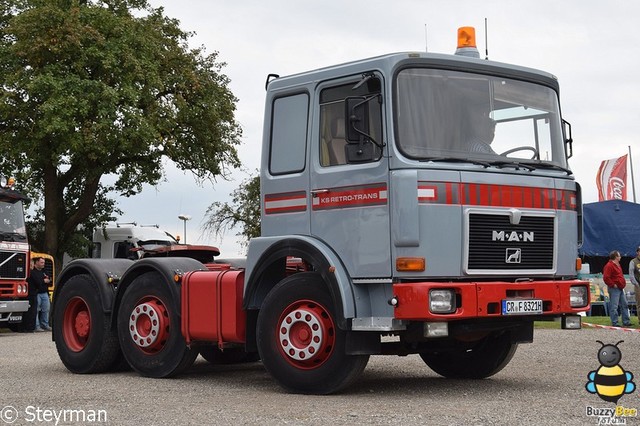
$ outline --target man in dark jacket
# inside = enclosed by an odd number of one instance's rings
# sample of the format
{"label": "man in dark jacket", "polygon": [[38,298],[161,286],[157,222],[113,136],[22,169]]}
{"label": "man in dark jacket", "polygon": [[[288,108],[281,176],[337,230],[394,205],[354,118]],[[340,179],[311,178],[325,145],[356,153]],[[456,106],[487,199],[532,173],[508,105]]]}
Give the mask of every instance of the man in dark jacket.
{"label": "man in dark jacket", "polygon": [[50,331],[49,321],[50,299],[49,301],[48,287],[50,280],[48,276],[44,273],[43,269],[45,265],[45,260],[41,257],[36,257],[33,259],[34,263],[34,269],[32,269],[29,279],[30,281],[30,290],[33,286],[37,292],[37,305],[35,331]]}

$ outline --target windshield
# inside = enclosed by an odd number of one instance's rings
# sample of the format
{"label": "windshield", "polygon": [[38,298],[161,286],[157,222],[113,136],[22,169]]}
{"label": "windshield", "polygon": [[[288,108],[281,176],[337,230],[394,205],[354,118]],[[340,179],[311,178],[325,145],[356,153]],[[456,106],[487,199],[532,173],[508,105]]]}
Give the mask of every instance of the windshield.
{"label": "windshield", "polygon": [[145,240],[143,241],[141,240],[137,242],[137,243],[139,247],[154,246],[168,246],[177,244],[177,242],[175,241],[159,240]]}
{"label": "windshield", "polygon": [[409,157],[424,160],[442,158],[501,163],[513,161],[544,165],[550,163],[563,168],[567,167],[557,95],[555,91],[545,86],[501,77],[434,69],[413,68],[402,70],[397,76],[396,104],[397,142],[401,151]]}
{"label": "windshield", "polygon": [[26,241],[26,229],[24,220],[23,201],[10,202],[6,201],[0,201],[0,240],[3,241],[22,242]]}

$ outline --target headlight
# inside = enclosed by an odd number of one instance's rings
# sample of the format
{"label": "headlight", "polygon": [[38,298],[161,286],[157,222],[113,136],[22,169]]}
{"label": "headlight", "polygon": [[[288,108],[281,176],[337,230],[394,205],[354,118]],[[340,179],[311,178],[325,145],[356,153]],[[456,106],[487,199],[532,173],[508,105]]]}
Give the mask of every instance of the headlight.
{"label": "headlight", "polygon": [[450,289],[432,289],[429,293],[429,308],[432,313],[451,313],[455,311],[456,307],[455,299],[455,294],[454,290]]}
{"label": "headlight", "polygon": [[588,302],[588,297],[587,299],[588,292],[586,286],[571,286],[570,289],[570,306],[575,308],[587,306]]}

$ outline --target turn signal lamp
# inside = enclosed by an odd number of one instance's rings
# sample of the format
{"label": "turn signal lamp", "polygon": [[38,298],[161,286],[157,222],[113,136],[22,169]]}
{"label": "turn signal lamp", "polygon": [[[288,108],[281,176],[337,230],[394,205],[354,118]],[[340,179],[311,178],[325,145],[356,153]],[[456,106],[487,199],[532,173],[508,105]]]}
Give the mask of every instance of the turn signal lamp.
{"label": "turn signal lamp", "polygon": [[15,178],[12,177],[8,178],[2,175],[0,175],[0,187],[9,189],[13,187],[14,186],[16,182]]}
{"label": "turn signal lamp", "polygon": [[479,58],[479,53],[476,46],[475,27],[460,27],[458,30],[458,38],[457,49],[455,53],[457,55],[465,56],[470,57]]}
{"label": "turn signal lamp", "polygon": [[420,257],[400,257],[396,259],[396,270],[400,272],[423,272],[426,268],[426,262],[424,258]]}
{"label": "turn signal lamp", "polygon": [[582,259],[580,258],[576,258],[576,271],[581,271],[582,267]]}

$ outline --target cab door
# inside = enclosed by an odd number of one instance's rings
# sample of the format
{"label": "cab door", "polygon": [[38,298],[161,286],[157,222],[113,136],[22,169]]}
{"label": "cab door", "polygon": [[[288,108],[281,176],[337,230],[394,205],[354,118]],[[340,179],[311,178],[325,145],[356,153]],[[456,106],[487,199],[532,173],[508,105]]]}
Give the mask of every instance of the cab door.
{"label": "cab door", "polygon": [[[311,234],[328,244],[339,256],[352,278],[382,278],[391,276],[388,188],[389,180],[387,151],[384,142],[382,77],[376,75],[354,89],[362,79],[362,73],[351,78],[336,80],[319,85],[315,98],[319,104],[314,109],[316,115],[312,132],[310,187],[311,197]],[[347,145],[348,124],[345,112],[345,98],[358,97],[365,101],[368,114],[368,133],[375,142],[372,150],[374,157],[366,161],[350,162]]]}

